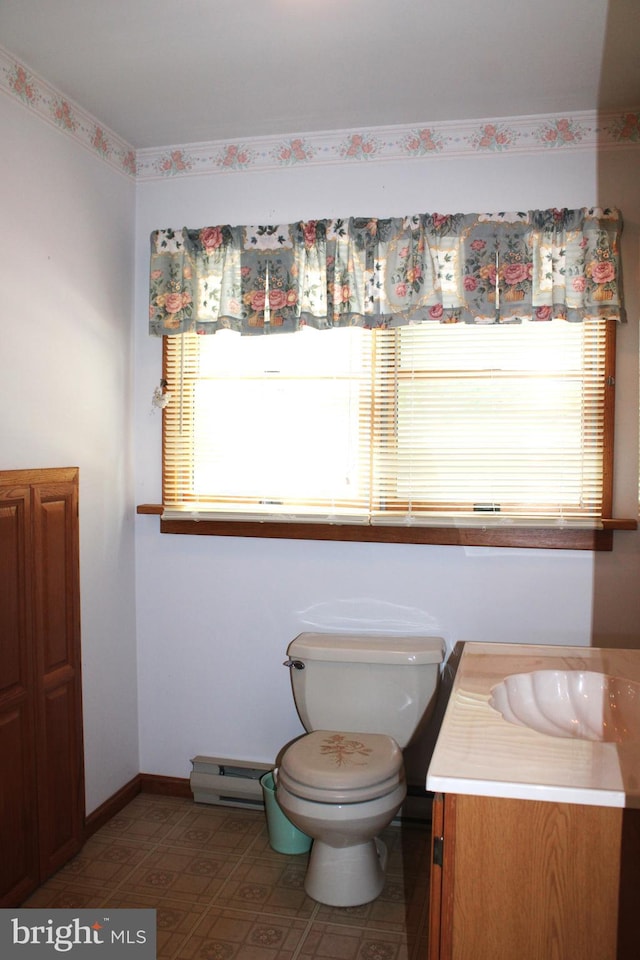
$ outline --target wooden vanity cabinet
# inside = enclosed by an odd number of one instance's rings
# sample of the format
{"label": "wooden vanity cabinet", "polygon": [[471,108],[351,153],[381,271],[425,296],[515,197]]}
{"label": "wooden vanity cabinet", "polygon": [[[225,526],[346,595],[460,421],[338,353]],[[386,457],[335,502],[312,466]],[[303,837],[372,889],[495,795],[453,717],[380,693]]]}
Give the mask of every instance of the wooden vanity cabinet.
{"label": "wooden vanity cabinet", "polygon": [[630,960],[640,955],[640,848],[639,811],[595,806],[454,794],[436,794],[433,809],[429,960]]}
{"label": "wooden vanity cabinet", "polygon": [[81,848],[84,822],[84,791],[80,651],[80,612],[78,523],[78,472],[76,468],[0,471],[0,906],[16,906]]}

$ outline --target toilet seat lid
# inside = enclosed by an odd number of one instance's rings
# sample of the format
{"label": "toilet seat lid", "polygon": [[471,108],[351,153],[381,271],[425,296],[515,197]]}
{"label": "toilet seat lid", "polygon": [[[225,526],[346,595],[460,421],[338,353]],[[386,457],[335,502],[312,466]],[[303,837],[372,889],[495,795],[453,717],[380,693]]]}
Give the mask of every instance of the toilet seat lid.
{"label": "toilet seat lid", "polygon": [[329,803],[361,802],[383,796],[392,791],[401,781],[403,773],[403,760],[400,748],[394,739],[386,735],[319,730],[305,735],[290,746],[283,755],[277,778],[288,791],[301,798]]}

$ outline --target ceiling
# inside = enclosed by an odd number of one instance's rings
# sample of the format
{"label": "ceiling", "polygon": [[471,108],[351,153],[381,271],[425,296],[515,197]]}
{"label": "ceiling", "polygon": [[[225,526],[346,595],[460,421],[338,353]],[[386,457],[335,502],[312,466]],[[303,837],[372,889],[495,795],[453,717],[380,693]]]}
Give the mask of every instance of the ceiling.
{"label": "ceiling", "polygon": [[611,112],[640,106],[640,0],[346,0],[0,0],[0,45],[135,148],[331,130],[595,110]]}

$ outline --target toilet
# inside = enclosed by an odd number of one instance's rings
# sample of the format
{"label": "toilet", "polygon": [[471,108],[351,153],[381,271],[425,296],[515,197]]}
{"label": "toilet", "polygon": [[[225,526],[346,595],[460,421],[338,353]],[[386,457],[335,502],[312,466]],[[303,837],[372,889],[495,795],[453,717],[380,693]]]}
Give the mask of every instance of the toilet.
{"label": "toilet", "polygon": [[287,652],[296,709],[307,733],[283,750],[276,773],[276,796],[282,810],[295,826],[314,839],[304,884],[307,894],[320,903],[342,907],[355,906],[375,900],[384,886],[387,851],[379,836],[398,812],[407,793],[402,750],[427,722],[434,708],[444,650],[442,638],[303,633],[290,643]]}

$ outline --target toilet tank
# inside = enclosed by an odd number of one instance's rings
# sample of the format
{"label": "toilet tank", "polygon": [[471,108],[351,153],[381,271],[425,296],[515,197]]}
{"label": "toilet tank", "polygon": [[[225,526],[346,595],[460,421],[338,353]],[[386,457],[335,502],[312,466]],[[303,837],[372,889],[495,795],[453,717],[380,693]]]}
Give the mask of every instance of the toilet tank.
{"label": "toilet tank", "polygon": [[401,747],[406,746],[415,732],[428,718],[434,706],[444,652],[444,640],[434,637],[301,633],[288,647],[294,698],[301,721],[308,732],[321,729],[366,733],[380,733],[392,736]]}

